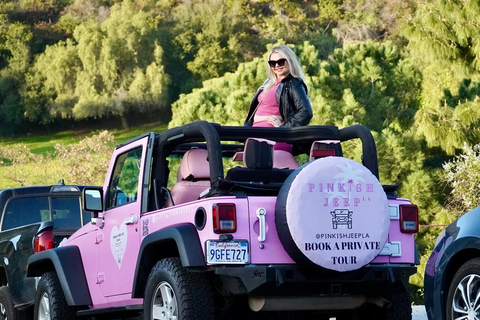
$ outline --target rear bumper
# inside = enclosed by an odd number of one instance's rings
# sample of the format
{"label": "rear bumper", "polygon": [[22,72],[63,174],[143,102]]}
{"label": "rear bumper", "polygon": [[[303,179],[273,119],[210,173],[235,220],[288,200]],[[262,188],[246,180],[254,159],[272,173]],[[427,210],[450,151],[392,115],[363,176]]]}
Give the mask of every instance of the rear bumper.
{"label": "rear bumper", "polygon": [[405,292],[408,288],[409,277],[416,272],[416,267],[412,265],[388,264],[376,265],[372,264],[357,270],[348,272],[337,272],[324,269],[303,268],[296,265],[251,265],[240,267],[216,267],[214,273],[222,282],[222,288],[235,295],[246,294],[253,296],[286,295],[290,296],[295,295],[314,295],[337,296],[345,295],[384,296],[397,292]]}

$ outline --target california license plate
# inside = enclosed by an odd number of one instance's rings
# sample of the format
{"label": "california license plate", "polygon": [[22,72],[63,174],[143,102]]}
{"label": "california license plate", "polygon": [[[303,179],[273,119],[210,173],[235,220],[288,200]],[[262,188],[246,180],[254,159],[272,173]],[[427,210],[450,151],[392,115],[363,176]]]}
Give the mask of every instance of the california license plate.
{"label": "california license plate", "polygon": [[206,243],[206,247],[207,263],[214,264],[249,264],[249,256],[248,241],[244,240],[232,241],[220,241],[208,240]]}

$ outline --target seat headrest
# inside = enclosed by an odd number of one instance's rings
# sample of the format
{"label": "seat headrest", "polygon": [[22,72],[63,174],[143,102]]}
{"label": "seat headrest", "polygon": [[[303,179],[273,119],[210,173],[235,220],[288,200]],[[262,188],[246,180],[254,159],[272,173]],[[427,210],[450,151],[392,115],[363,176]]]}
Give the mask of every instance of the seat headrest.
{"label": "seat headrest", "polygon": [[271,169],[273,166],[273,152],[275,141],[265,139],[255,138],[248,138],[245,143],[243,157],[244,163],[247,168],[254,169]]}
{"label": "seat headrest", "polygon": [[207,159],[207,150],[203,149],[191,149],[185,153],[182,159],[180,166],[178,170],[178,181],[184,180],[205,179],[210,179],[209,163]]}

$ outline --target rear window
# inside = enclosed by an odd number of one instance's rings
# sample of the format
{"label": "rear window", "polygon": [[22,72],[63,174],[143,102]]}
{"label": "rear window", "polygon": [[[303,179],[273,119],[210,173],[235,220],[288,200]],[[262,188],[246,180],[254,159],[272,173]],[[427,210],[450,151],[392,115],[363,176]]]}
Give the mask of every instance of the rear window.
{"label": "rear window", "polygon": [[11,229],[25,225],[36,223],[43,221],[50,221],[48,197],[33,197],[31,198],[24,198],[14,199],[9,202],[5,210],[3,221],[2,230],[6,230]]}
{"label": "rear window", "polygon": [[69,228],[75,227],[79,228],[82,224],[81,222],[80,205],[79,198],[52,198],[52,215],[54,223],[54,229]]}
{"label": "rear window", "polygon": [[[71,228],[78,228],[82,226],[82,219],[84,224],[90,221],[90,213],[81,211],[80,197],[45,197],[25,197],[14,199],[8,202],[5,211],[2,224],[2,230],[7,230],[30,224],[54,220],[54,229]],[[50,198],[51,204],[48,203]]]}

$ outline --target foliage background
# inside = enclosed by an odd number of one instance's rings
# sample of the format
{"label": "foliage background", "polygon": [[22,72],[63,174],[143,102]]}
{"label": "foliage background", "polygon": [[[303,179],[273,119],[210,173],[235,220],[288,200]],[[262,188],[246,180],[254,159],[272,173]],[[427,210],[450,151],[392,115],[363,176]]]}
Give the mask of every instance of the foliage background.
{"label": "foliage background", "polygon": [[[0,187],[54,183],[62,177],[70,183],[102,184],[111,149],[121,135],[134,135],[136,126],[147,118],[161,129],[200,119],[231,125],[242,125],[253,94],[265,78],[266,54],[273,45],[281,43],[290,45],[298,55],[306,73],[314,114],[311,124],[345,126],[360,123],[370,128],[375,136],[379,157],[381,182],[385,184],[403,183],[398,193],[419,205],[421,225],[445,225],[478,204],[476,191],[480,178],[471,172],[478,172],[480,101],[480,21],[478,0],[219,0],[0,0],[0,133],[3,142],[0,147]],[[422,262],[416,275],[411,278],[417,303],[421,303],[424,265],[441,227],[424,227],[416,237]],[[37,150],[22,143],[44,132],[67,131],[67,138]],[[352,144],[346,152],[352,158],[360,159],[360,146]]]}

